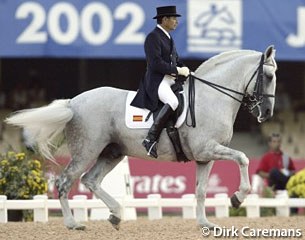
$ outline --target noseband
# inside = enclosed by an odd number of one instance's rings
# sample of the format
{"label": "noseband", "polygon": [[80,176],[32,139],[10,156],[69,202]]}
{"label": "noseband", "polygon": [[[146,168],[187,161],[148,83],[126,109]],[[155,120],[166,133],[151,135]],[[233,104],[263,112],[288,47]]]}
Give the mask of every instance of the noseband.
{"label": "noseband", "polygon": [[[189,126],[196,127],[195,112],[194,108],[195,104],[195,86],[194,81],[195,79],[207,85],[224,94],[241,103],[243,107],[245,107],[251,114],[255,108],[260,106],[263,102],[264,98],[272,98],[276,97],[272,94],[263,93],[263,88],[264,74],[263,70],[264,60],[264,54],[262,54],[259,66],[252,75],[246,86],[244,93],[219,85],[203,79],[197,77],[192,74],[189,75],[189,101],[188,106],[191,119],[191,124],[185,123]],[[247,90],[250,84],[254,78],[256,74],[257,76],[253,93],[248,95]],[[229,92],[237,94],[243,96],[242,100],[241,100],[229,93]]]}

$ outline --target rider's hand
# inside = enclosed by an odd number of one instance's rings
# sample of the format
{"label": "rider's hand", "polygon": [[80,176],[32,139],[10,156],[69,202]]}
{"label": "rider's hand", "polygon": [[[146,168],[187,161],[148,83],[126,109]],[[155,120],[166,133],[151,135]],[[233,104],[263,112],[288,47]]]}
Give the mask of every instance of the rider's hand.
{"label": "rider's hand", "polygon": [[184,66],[185,67],[177,67],[178,74],[181,75],[185,76],[185,77],[189,76],[190,72],[189,68]]}

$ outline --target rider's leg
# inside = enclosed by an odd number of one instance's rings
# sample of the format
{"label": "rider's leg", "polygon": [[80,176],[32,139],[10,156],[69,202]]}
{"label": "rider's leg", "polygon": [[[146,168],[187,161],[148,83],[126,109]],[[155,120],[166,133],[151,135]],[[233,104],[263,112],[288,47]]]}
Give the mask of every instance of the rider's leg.
{"label": "rider's leg", "polygon": [[174,93],[171,88],[171,87],[175,82],[171,77],[166,75],[163,79],[159,86],[158,91],[158,96],[160,101],[165,104],[169,104],[171,107],[174,112],[177,109],[179,102],[176,95]]}
{"label": "rider's leg", "polygon": [[152,126],[149,131],[147,136],[143,142],[143,145],[146,149],[149,155],[156,158],[158,158],[156,145],[160,135],[167,122],[178,106],[178,100],[174,93],[172,91],[170,87],[174,82],[175,81],[170,78],[166,76],[165,76],[161,83],[160,84],[158,90],[158,94],[159,98],[164,104],[164,105],[157,116]]}
{"label": "rider's leg", "polygon": [[186,161],[187,159],[187,158],[184,153],[181,147],[181,145],[179,133],[177,129],[174,125],[175,123],[172,121],[170,121],[170,125],[168,126],[167,127],[167,133],[170,138],[171,141],[175,150],[177,159],[179,161]]}
{"label": "rider's leg", "polygon": [[156,145],[160,135],[167,121],[170,117],[174,111],[172,109],[169,104],[165,104],[162,109],[161,109],[152,126],[149,131],[147,136],[144,140],[142,144],[146,148],[147,152],[147,155],[157,158],[157,156],[158,158]]}

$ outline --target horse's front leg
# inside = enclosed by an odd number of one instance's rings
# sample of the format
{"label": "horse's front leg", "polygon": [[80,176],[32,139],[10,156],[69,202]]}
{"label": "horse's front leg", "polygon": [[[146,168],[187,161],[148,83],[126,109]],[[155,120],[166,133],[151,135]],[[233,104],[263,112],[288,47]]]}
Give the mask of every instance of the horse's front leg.
{"label": "horse's front leg", "polygon": [[237,162],[239,166],[240,172],[240,180],[239,191],[236,191],[232,197],[231,198],[231,202],[233,207],[238,208],[244,200],[251,189],[249,178],[248,168],[249,164],[249,160],[246,155],[242,152],[226,147],[217,143],[215,143],[215,144],[211,150],[212,155],[212,159],[217,160],[233,160]]}
{"label": "horse's front leg", "polygon": [[196,164],[196,179],[197,177],[196,184],[196,196],[197,202],[196,213],[197,221],[200,227],[208,227],[209,229],[213,229],[216,225],[208,221],[206,217],[205,207],[204,204],[206,196],[206,192],[208,184],[208,179],[211,169],[213,165],[214,161],[205,162],[201,162],[197,161]]}

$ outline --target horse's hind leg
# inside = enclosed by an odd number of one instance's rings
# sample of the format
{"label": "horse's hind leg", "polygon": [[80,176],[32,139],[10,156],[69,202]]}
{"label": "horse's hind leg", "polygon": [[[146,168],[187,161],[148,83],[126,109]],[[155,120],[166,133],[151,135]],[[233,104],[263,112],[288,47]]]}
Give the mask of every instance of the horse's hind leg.
{"label": "horse's hind leg", "polygon": [[82,183],[94,193],[96,197],[100,198],[107,206],[110,210],[111,214],[108,220],[109,220],[113,227],[117,230],[119,229],[119,224],[121,220],[121,207],[119,203],[111,196],[101,188],[101,183],[105,176],[125,157],[121,154],[119,146],[116,144],[109,144],[104,150],[101,154],[96,163],[82,178]]}
{"label": "horse's hind leg", "polygon": [[75,158],[71,160],[71,161],[64,170],[60,176],[56,181],[55,184],[57,188],[62,209],[62,211],[64,219],[64,223],[66,227],[70,229],[83,230],[85,229],[85,226],[75,222],[74,218],[70,209],[67,196],[75,180],[80,177],[83,172],[85,171],[89,164],[88,162],[84,161],[82,161],[82,159]]}
{"label": "horse's hind leg", "polygon": [[97,159],[101,151],[107,144],[101,144],[100,143],[98,147],[93,140],[89,140],[85,138],[80,138],[78,135],[78,141],[75,140],[75,136],[71,135],[67,139],[72,158],[71,162],[69,163],[55,183],[58,190],[59,198],[61,204],[64,221],[65,226],[70,229],[82,230],[86,227],[76,222],[75,221],[68,203],[68,194],[75,180],[80,178],[81,174],[85,172],[93,161]]}

